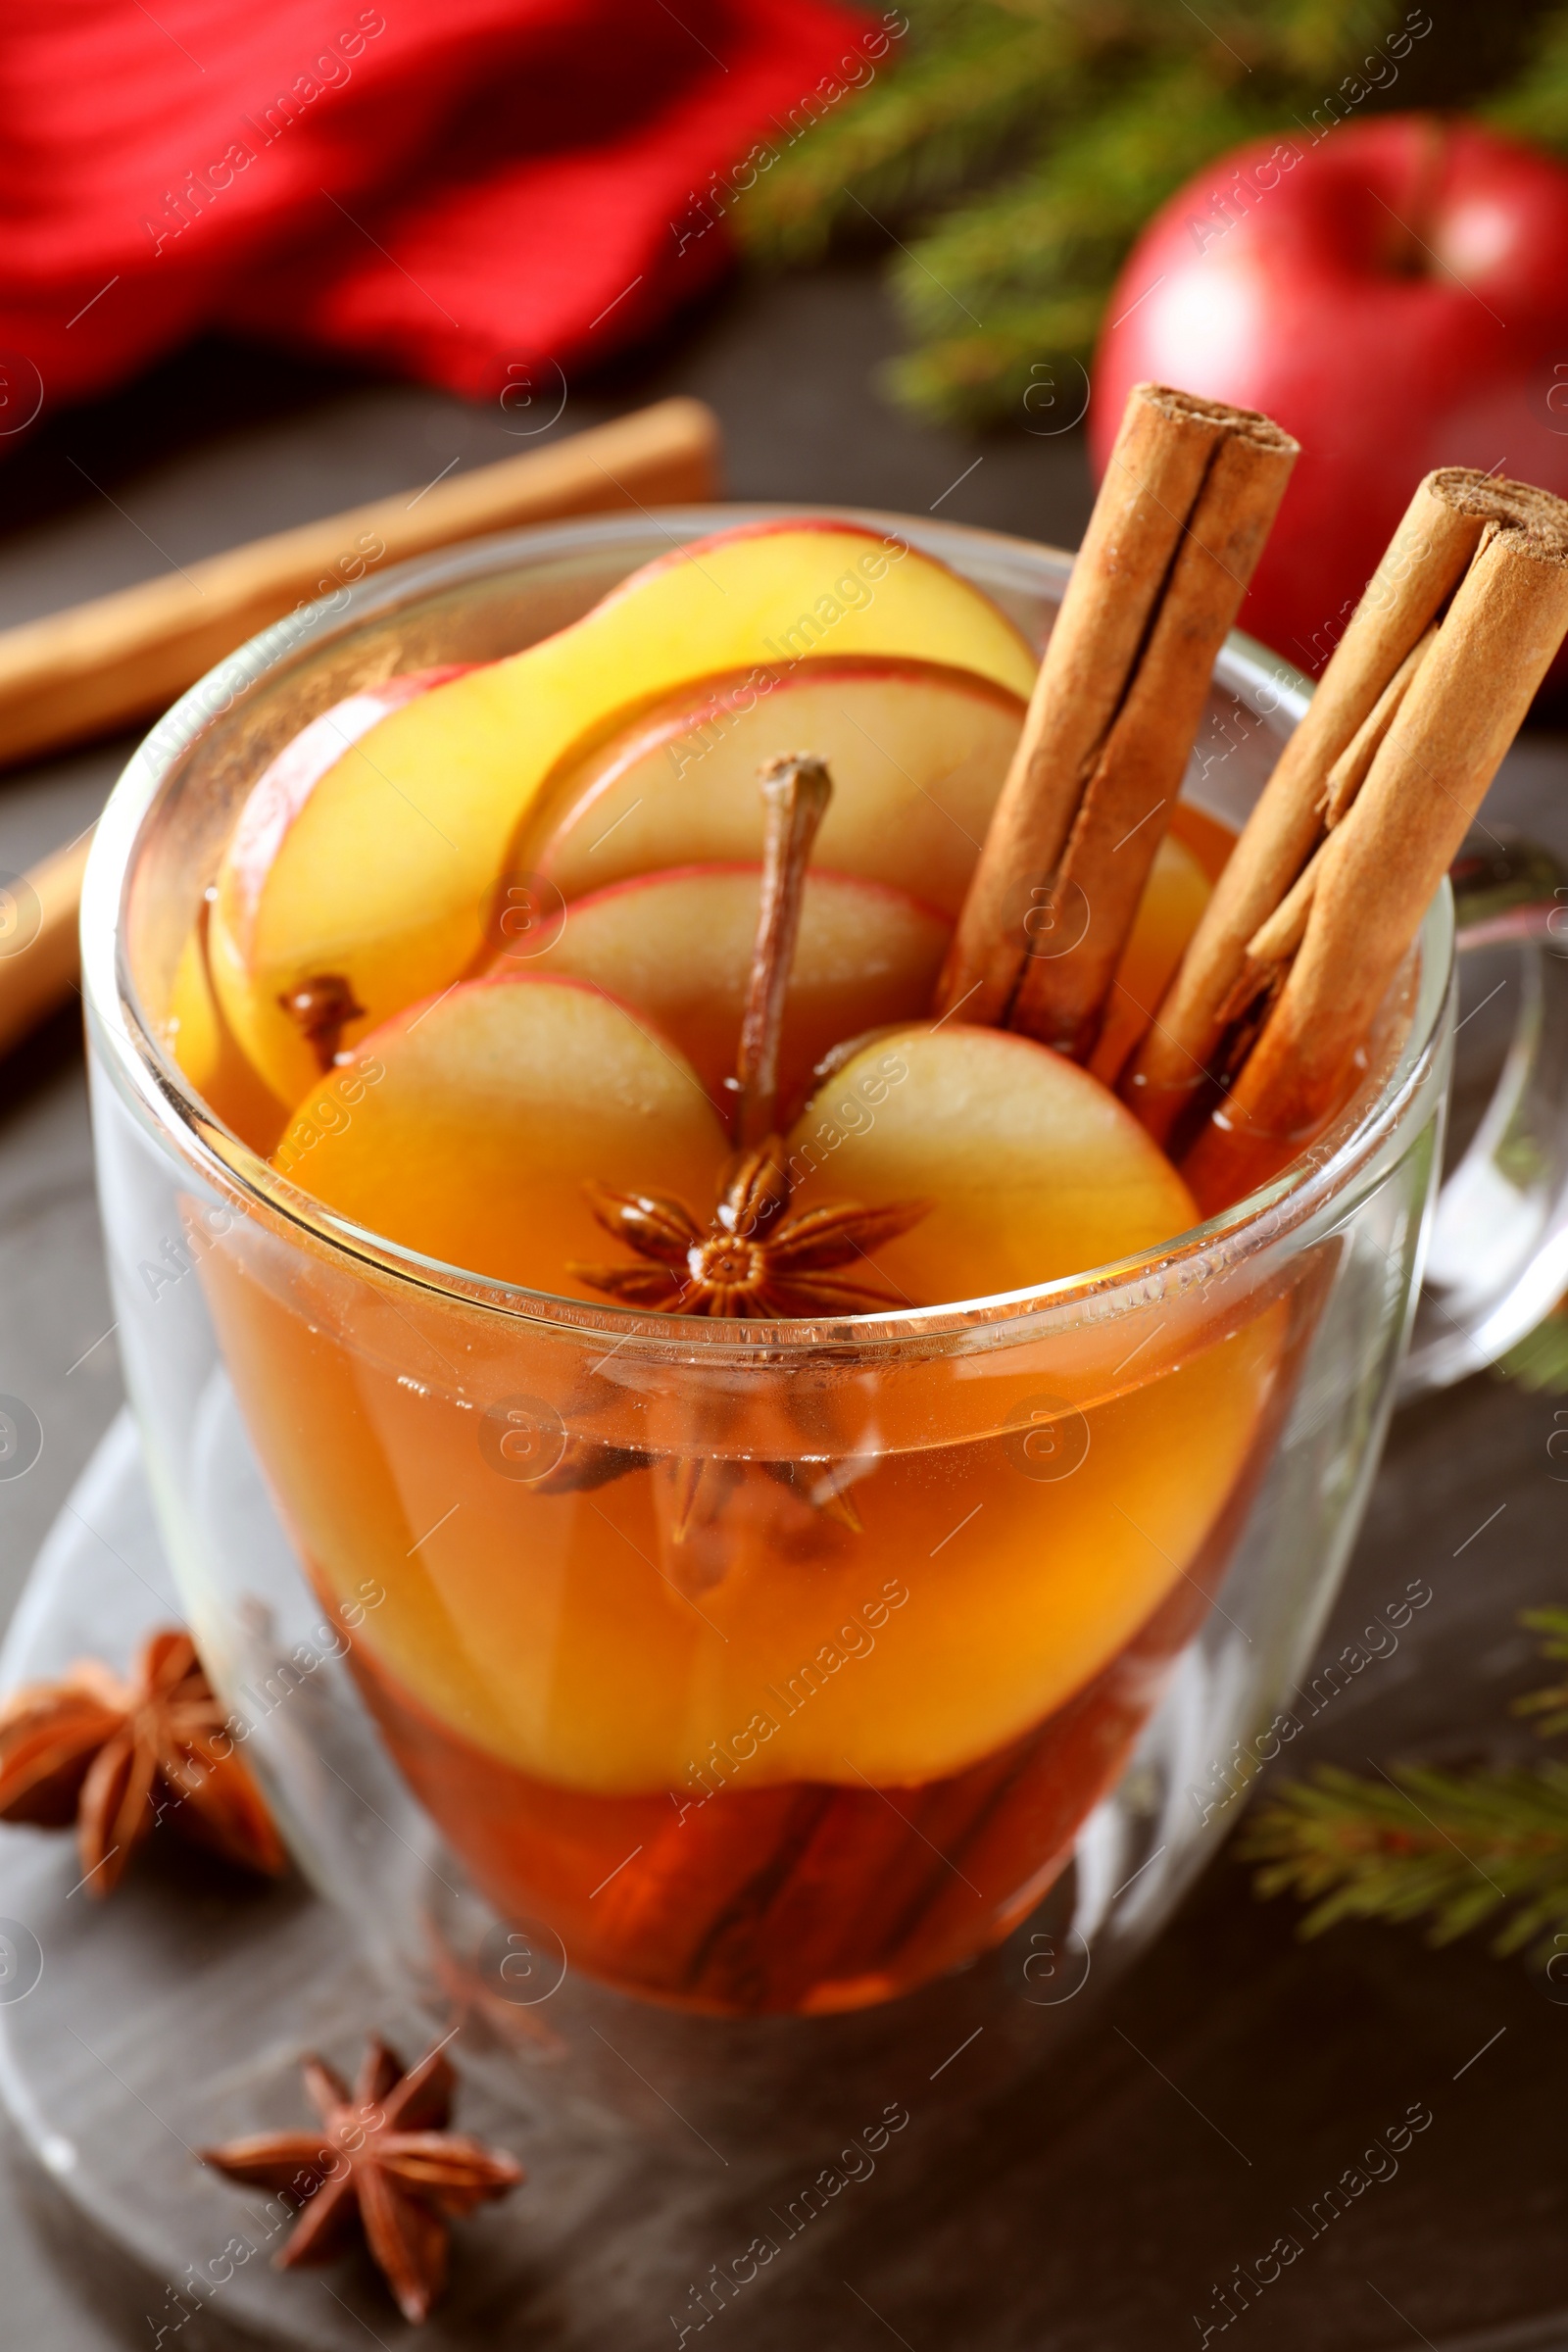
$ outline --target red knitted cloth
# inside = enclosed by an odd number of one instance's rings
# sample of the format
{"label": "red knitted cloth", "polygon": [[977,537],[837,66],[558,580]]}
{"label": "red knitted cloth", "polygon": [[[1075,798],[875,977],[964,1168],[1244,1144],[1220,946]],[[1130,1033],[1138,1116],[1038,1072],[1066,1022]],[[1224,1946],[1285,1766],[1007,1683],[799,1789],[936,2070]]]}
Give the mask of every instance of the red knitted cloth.
{"label": "red knitted cloth", "polygon": [[11,11],[0,40],[0,424],[14,430],[38,393],[51,404],[98,389],[211,323],[369,361],[486,399],[554,366],[586,370],[700,290],[727,258],[723,215],[735,191],[880,69],[905,22],[851,14],[828,0],[52,0]]}

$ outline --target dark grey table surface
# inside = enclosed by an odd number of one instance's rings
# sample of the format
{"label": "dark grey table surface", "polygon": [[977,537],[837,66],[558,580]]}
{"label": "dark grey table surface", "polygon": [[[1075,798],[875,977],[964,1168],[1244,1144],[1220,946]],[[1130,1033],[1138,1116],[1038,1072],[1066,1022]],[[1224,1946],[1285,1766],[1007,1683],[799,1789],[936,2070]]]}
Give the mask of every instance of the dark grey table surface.
{"label": "dark grey table surface", "polygon": [[[1214,2287],[1258,2253],[1410,2101],[1425,2101],[1435,2121],[1392,2179],[1363,2197],[1239,2325],[1273,2345],[1568,2347],[1568,2013],[1523,1966],[1464,1945],[1433,1953],[1413,1934],[1354,1928],[1302,1947],[1289,1906],[1255,1904],[1245,1872],[1223,1859],[1059,2071],[978,2117],[960,2143],[877,2185],[754,2312],[724,2315],[736,2345],[955,2346],[1141,2347],[1198,2341]],[[504,417],[417,388],[351,379],[236,348],[203,345],[98,407],[63,416],[0,467],[0,626],[263,533],[517,450]],[[1482,1378],[1398,1417],[1327,1654],[1414,1573],[1435,1589],[1416,1639],[1343,1694],[1315,1734],[1312,1752],[1359,1767],[1371,1755],[1530,1752],[1526,1733],[1505,1731],[1507,1696],[1541,1679],[1514,1611],[1563,1594],[1568,1484],[1553,1476],[1554,1401]],[[1081,436],[1011,428],[979,443],[915,426],[879,404],[872,379],[897,335],[873,270],[852,264],[808,279],[732,289],[614,380],[572,393],[563,431],[673,388],[702,394],[722,416],[733,496],[886,506],[1075,544],[1091,499]],[[10,1611],[37,1546],[122,1397],[94,1204],[80,1054],[74,1010],[6,1064],[0,1089],[0,1389],[27,1398],[45,1431],[43,1454],[27,1478],[0,1486],[0,1610]],[[147,2342],[147,2287],[89,2242],[9,2142],[0,2169],[0,2344],[90,2352]],[[116,742],[0,780],[0,869],[17,867],[79,832],[96,811],[129,747]],[[1493,806],[1568,858],[1568,748],[1538,731],[1516,753]]]}

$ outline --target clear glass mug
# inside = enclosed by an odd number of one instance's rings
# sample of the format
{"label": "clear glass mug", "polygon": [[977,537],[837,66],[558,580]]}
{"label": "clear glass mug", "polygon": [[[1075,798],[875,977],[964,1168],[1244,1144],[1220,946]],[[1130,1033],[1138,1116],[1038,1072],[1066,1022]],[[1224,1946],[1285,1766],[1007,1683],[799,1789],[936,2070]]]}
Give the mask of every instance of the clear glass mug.
{"label": "clear glass mug", "polygon": [[[754,513],[729,509],[542,529],[481,543],[331,599],[258,638],[183,698],[132,760],[99,826],[82,924],[100,1186],[124,1365],[168,1550],[205,1657],[303,1867],[375,1963],[436,2009],[470,2017],[514,2088],[548,2058],[553,2107],[622,2111],[651,2066],[684,2115],[799,2108],[921,2020],[996,2022],[994,2069],[1060,2031],[1071,1997],[1153,1935],[1285,1733],[1278,1712],[1314,1645],[1356,1527],[1406,1350],[1440,1167],[1453,1021],[1453,904],[1440,893],[1361,1096],[1286,1177],[1152,1254],[1023,1294],[833,1325],[685,1322],[512,1290],[346,1225],[212,1120],[160,1043],[176,960],[249,785],[284,741],[348,691],[394,672],[507,654],[565,623],[649,557]],[[1446,1232],[1460,1286],[1436,1303],[1427,1373],[1447,1376],[1523,1330],[1563,1279],[1562,966],[1535,946],[1536,1003],[1449,1200],[1488,1201],[1489,1276],[1466,1289],[1463,1224]],[[1185,797],[1232,827],[1242,820],[1307,691],[1298,675],[1238,637],[1224,651]],[[871,515],[974,579],[1042,641],[1070,560],[995,534]],[[875,1085],[848,1102],[824,1089],[821,1132],[852,1195],[855,1137],[877,1113]],[[1524,892],[1494,882],[1488,937],[1545,917],[1506,913]],[[320,1148],[355,1105],[323,1080]],[[1513,1224],[1499,1247],[1497,1186],[1512,1185]]]}

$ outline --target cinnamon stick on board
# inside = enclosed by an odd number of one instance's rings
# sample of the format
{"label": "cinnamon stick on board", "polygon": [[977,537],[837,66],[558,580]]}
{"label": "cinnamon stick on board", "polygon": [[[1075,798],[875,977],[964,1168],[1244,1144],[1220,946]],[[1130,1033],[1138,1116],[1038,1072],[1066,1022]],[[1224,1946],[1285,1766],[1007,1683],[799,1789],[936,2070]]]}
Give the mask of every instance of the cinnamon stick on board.
{"label": "cinnamon stick on board", "polygon": [[[712,499],[722,456],[717,420],[702,403],[679,397],[446,481],[286,531],[72,609],[0,631],[0,763],[86,737],[157,710],[250,635],[298,604],[377,566],[504,528],[606,510]],[[23,876],[0,875],[0,1055],[69,997],[80,965],[75,942],[86,838]]]}
{"label": "cinnamon stick on board", "polygon": [[714,496],[720,458],[718,421],[700,401],[674,398],[488,466],[281,532],[58,612],[0,631],[0,763],[91,737],[163,709],[217,662],[291,610],[380,567],[501,529],[580,514],[702,500]]}
{"label": "cinnamon stick on board", "polygon": [[1461,512],[1492,503],[1475,554],[1395,713],[1348,812],[1318,849],[1299,888],[1306,911],[1294,947],[1289,924],[1265,926],[1247,944],[1245,986],[1270,991],[1272,1002],[1235,1084],[1182,1163],[1182,1171],[1206,1214],[1228,1203],[1286,1165],[1333,1114],[1355,1081],[1375,1015],[1413,942],[1428,907],[1568,627],[1568,505],[1544,493],[1469,478],[1438,493]]}
{"label": "cinnamon stick on board", "polygon": [[933,1006],[937,1014],[1017,1029],[1083,1060],[1092,1053],[1112,978],[1173,806],[1208,693],[1212,663],[1233,621],[1289,477],[1298,445],[1266,417],[1151,383],[1135,386],[1046,654],[1017,750],[963,907]]}
{"label": "cinnamon stick on board", "polygon": [[72,995],[79,968],[78,929],[81,881],[91,844],[92,828],[20,876],[0,874],[0,1056],[6,1054]]}
{"label": "cinnamon stick on board", "polygon": [[1468,566],[1489,522],[1545,518],[1557,502],[1542,491],[1460,467],[1430,473],[1420,485],[1232,854],[1168,991],[1121,1081],[1120,1092],[1157,1142],[1166,1143],[1197,1093],[1225,1075],[1216,1059],[1245,972],[1248,943],[1290,894],[1327,830],[1346,813],[1411,680],[1416,650]]}

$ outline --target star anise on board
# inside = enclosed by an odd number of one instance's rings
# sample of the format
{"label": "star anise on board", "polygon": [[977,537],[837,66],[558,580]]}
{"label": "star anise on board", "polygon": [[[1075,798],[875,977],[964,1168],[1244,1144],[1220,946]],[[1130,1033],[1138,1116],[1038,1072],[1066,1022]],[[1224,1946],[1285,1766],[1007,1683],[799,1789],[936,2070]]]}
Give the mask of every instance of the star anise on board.
{"label": "star anise on board", "polygon": [[591,1185],[587,1194],[595,1218],[645,1262],[631,1265],[572,1265],[574,1275],[617,1300],[677,1314],[722,1318],[784,1318],[866,1313],[908,1303],[902,1296],[841,1270],[860,1264],[874,1248],[906,1232],[928,1212],[928,1203],[907,1201],[874,1208],[848,1201],[787,1214],[793,1187],[779,1139],[772,1135],[737,1159],[706,1233],[682,1201],[661,1195],[621,1193]]}
{"label": "star anise on board", "polygon": [[225,1861],[265,1875],[281,1875],[287,1857],[258,1786],[239,1755],[188,1632],[167,1628],[145,1642],[129,1682],[95,1660],[78,1660],[60,1682],[22,1687],[0,1706],[0,1819],[49,1828],[76,1827],[85,1886],[97,1897],[112,1891],[133,1853],[160,1821]]}
{"label": "star anise on board", "polygon": [[508,2194],[525,2176],[512,2156],[449,2130],[455,2075],[439,2044],[406,2073],[395,2051],[371,2036],[353,2088],[318,2056],[303,2062],[306,2089],[320,2119],[320,2129],[258,2133],[199,2152],[201,2161],[232,2179],[287,2192],[303,2204],[302,2216],[274,2260],[280,2269],[328,2261],[346,2249],[357,2222],[406,2319],[422,2322],[446,2281],[451,2218]]}

